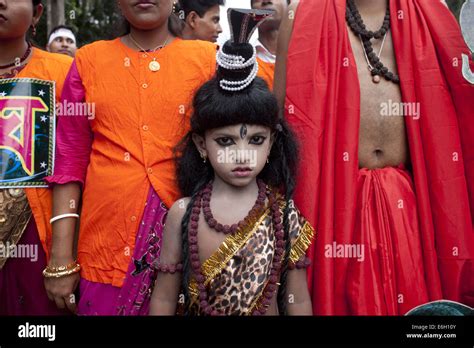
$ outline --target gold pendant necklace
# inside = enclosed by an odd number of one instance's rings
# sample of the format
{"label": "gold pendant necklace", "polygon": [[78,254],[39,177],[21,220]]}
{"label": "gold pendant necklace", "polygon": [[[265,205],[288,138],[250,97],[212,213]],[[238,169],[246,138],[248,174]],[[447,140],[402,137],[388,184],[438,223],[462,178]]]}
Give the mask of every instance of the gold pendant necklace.
{"label": "gold pendant necklace", "polygon": [[155,59],[157,58],[153,58],[153,62],[152,60],[149,64],[149,68],[152,72],[156,72],[160,70],[161,66],[159,62]]}
{"label": "gold pendant necklace", "polygon": [[[155,56],[151,62],[150,62],[148,66],[150,71],[155,72],[160,71],[161,67],[160,63],[157,60]],[[133,44],[142,51],[144,52],[148,52],[147,50],[143,49],[133,37],[131,33],[130,32],[129,37]],[[161,49],[166,46],[169,40],[169,36],[168,36],[165,42],[161,45],[160,45],[150,52],[150,53],[154,53],[158,50]]]}

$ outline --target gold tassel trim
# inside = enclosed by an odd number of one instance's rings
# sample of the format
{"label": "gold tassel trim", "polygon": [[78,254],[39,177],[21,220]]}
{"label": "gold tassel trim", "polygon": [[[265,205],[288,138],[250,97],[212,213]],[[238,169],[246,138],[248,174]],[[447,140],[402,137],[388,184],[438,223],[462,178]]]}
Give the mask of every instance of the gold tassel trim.
{"label": "gold tassel trim", "polygon": [[[247,228],[239,230],[233,235],[229,235],[214,254],[202,264],[202,270],[203,274],[206,278],[205,283],[206,287],[224,269],[230,260],[242,247],[259,228],[262,223],[270,214],[270,207],[268,207],[261,217],[249,224]],[[305,254],[311,243],[315,233],[313,227],[307,222],[305,222],[296,240],[291,247],[289,262],[295,263]],[[189,288],[191,299],[191,305],[198,303],[198,297],[199,293],[195,279],[193,278],[190,283]],[[246,315],[249,315],[258,303],[263,293],[263,292],[255,298]],[[286,203],[278,193],[277,198],[279,201],[281,210],[285,209]]]}
{"label": "gold tassel trim", "polygon": [[315,233],[314,228],[306,221],[303,226],[296,240],[292,246],[290,253],[289,262],[296,263],[301,257],[305,255],[307,250],[311,244]]}
{"label": "gold tassel trim", "polygon": [[[311,243],[315,233],[313,227],[306,221],[302,228],[300,233],[294,244],[292,246],[290,253],[289,262],[295,263],[305,254]],[[244,315],[250,315],[253,311],[259,304],[268,283],[268,279],[267,279],[263,288],[262,292],[256,296],[249,309]],[[285,208],[285,204],[281,204],[281,209]],[[278,287],[282,284],[277,283]],[[278,293],[278,289],[277,287],[276,293]],[[284,258],[284,254],[282,260],[282,262]]]}
{"label": "gold tassel trim", "polygon": [[[267,208],[261,216],[250,223],[246,228],[240,229],[233,235],[229,235],[214,254],[202,264],[202,273],[206,278],[205,283],[206,287],[226,266],[230,260],[242,247],[259,228],[265,218],[267,218],[270,212],[270,208]],[[189,290],[192,297],[197,297],[199,293],[197,288],[197,284],[194,278],[190,282]]]}

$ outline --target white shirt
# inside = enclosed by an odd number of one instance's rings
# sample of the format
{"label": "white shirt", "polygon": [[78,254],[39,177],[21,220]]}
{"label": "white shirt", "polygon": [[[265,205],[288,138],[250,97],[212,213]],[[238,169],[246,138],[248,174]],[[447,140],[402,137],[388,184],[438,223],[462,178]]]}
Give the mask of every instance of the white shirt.
{"label": "white shirt", "polygon": [[261,59],[263,62],[275,64],[276,60],[276,55],[272,54],[258,39],[252,44],[255,46],[257,53],[257,57]]}

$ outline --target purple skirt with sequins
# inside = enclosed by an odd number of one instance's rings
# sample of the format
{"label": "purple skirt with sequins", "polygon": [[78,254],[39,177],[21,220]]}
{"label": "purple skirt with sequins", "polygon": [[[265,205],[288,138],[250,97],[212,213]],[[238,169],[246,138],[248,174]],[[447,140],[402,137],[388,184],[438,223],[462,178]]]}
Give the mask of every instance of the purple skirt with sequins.
{"label": "purple skirt with sequins", "polygon": [[86,316],[91,315],[103,316],[108,315],[148,315],[151,294],[156,276],[156,272],[151,266],[152,262],[159,257],[161,248],[163,228],[167,213],[167,209],[152,187],[148,196],[144,213],[136,238],[135,249],[122,287],[120,288],[107,284],[91,282],[81,278],[79,289],[80,299],[78,305],[78,314]]}

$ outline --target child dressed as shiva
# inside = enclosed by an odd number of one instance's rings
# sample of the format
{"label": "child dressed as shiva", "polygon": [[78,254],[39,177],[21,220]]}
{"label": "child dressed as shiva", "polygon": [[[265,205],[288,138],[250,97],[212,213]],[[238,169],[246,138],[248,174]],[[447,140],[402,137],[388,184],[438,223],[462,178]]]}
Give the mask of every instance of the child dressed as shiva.
{"label": "child dressed as shiva", "polygon": [[191,130],[178,147],[177,166],[179,186],[185,198],[177,201],[170,210],[163,234],[163,247],[159,260],[152,265],[159,271],[151,301],[150,315],[173,315],[179,313],[189,315],[312,315],[312,310],[305,272],[310,263],[305,255],[315,231],[300,214],[292,200],[297,160],[297,144],[285,121],[279,118],[277,102],[264,81],[257,77],[258,67],[255,50],[248,42],[254,30],[272,11],[229,9],[232,37],[217,54],[218,69],[217,76],[203,85],[194,96]]}

